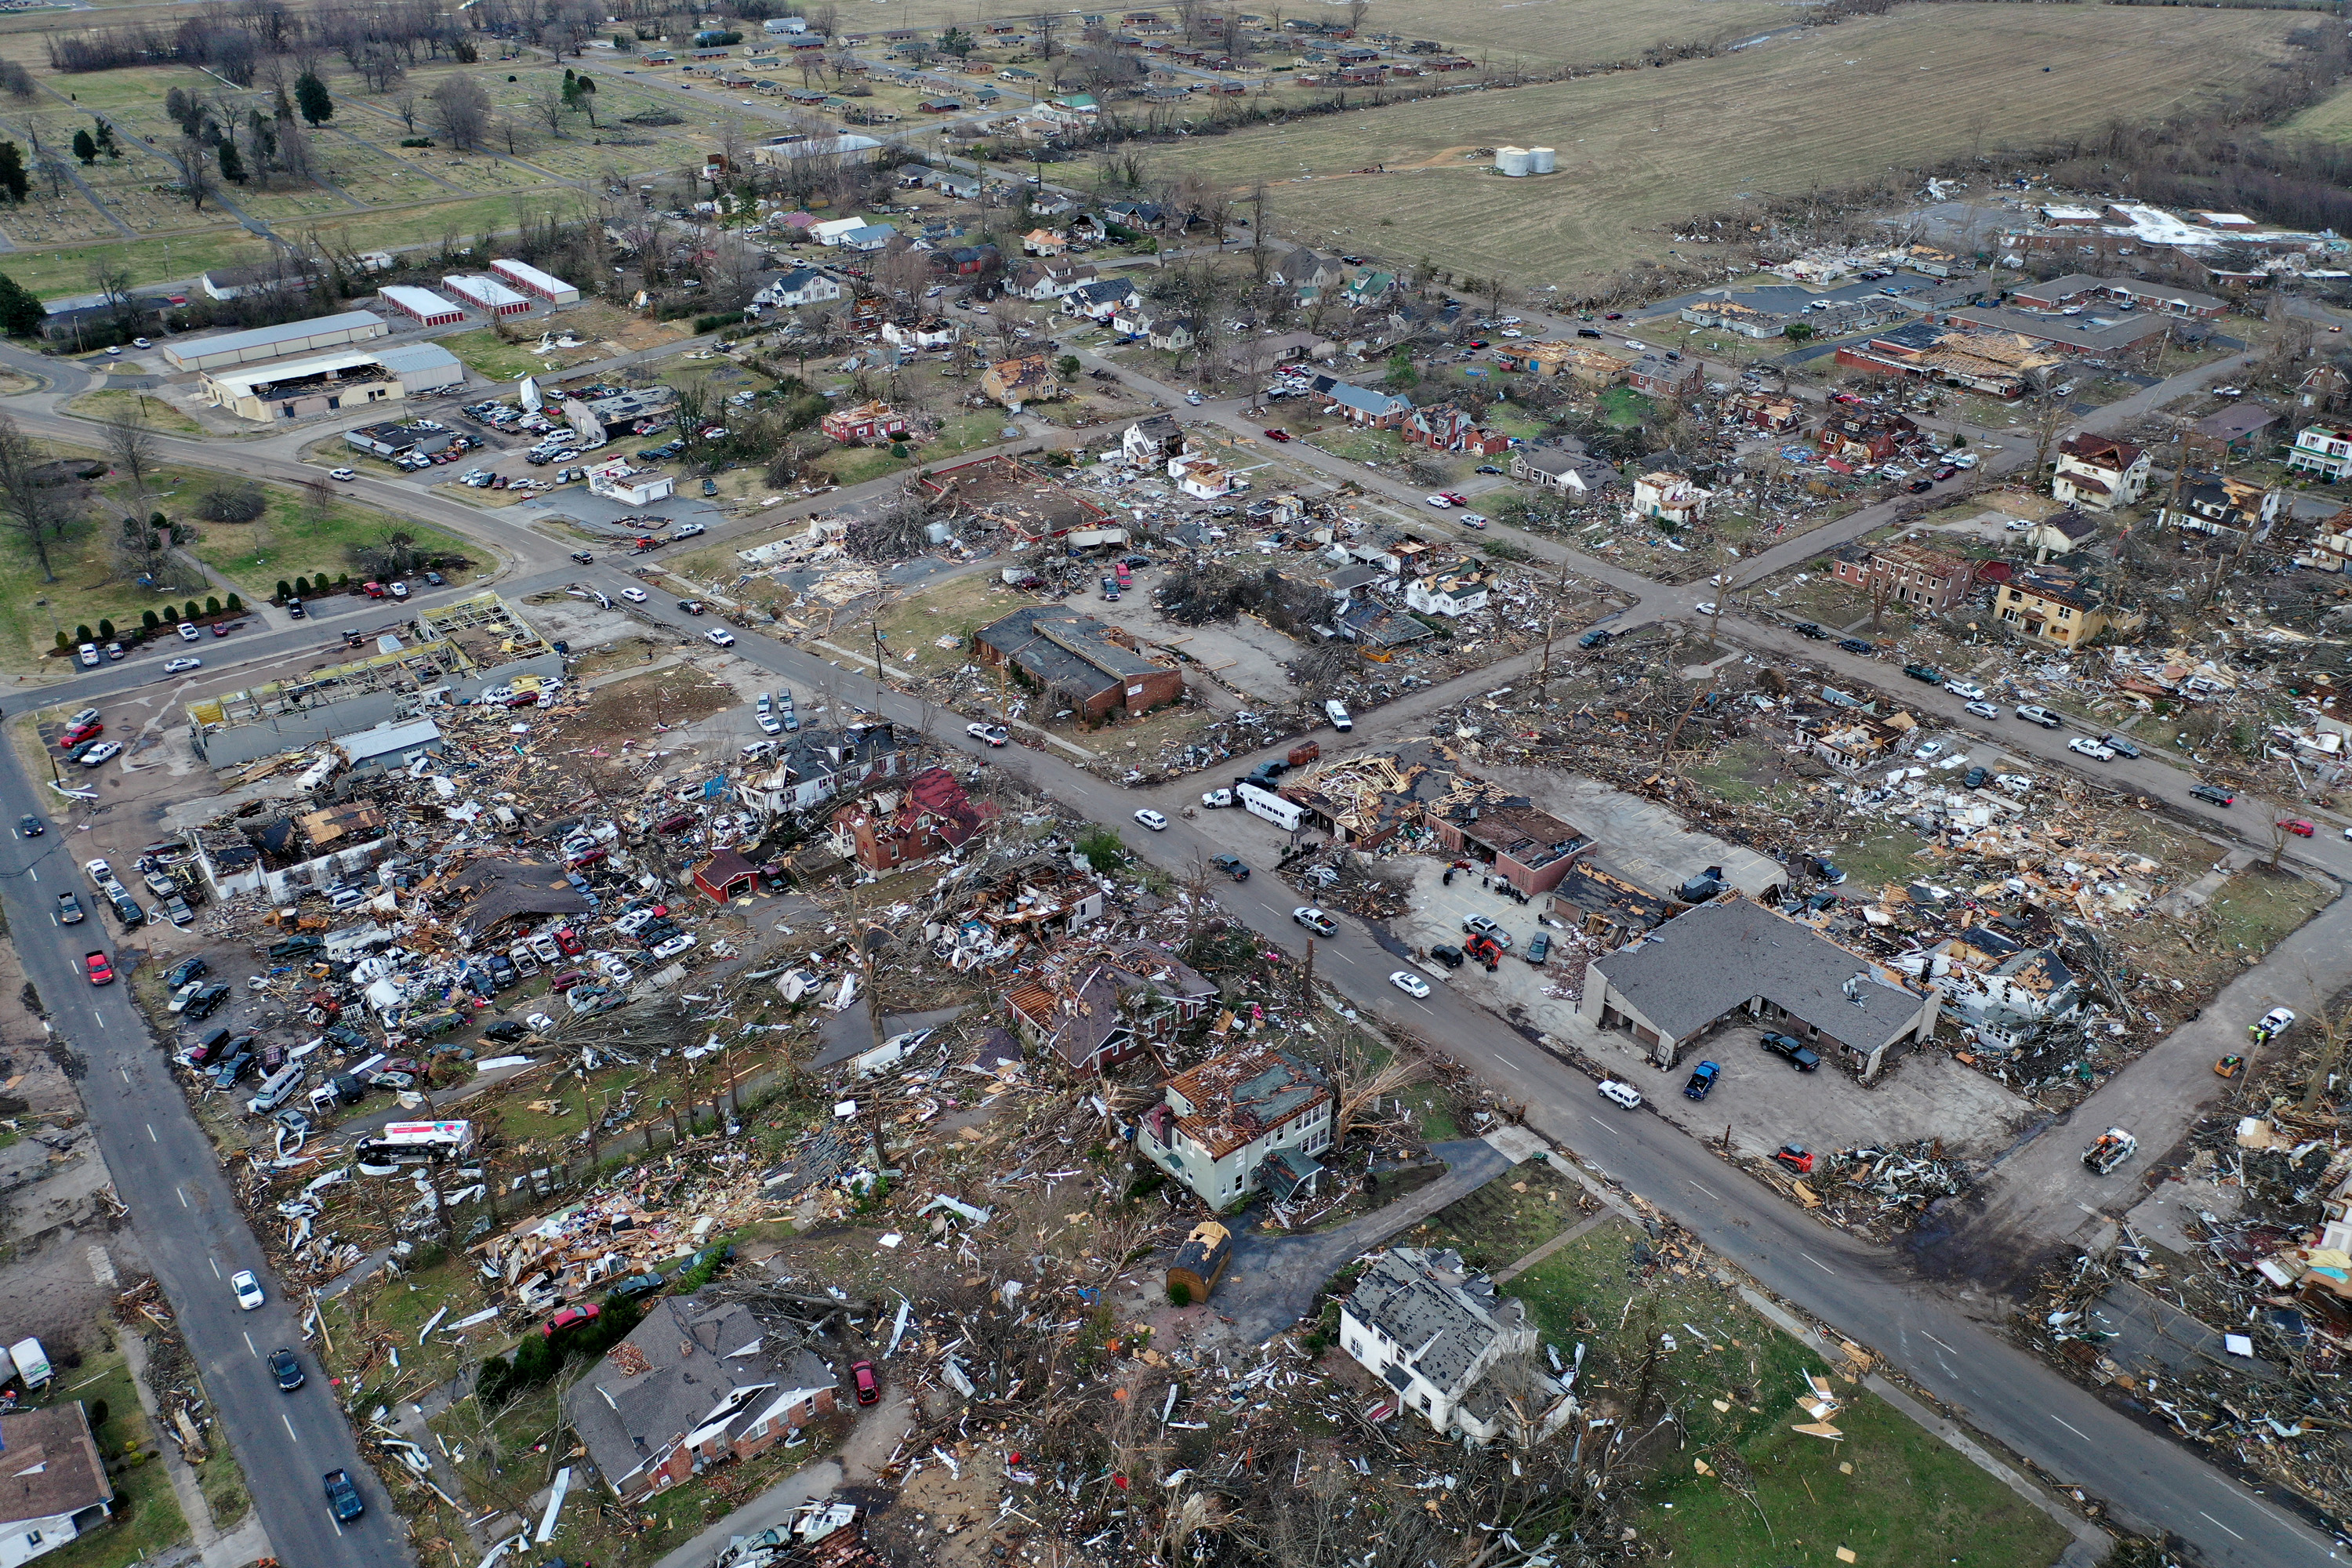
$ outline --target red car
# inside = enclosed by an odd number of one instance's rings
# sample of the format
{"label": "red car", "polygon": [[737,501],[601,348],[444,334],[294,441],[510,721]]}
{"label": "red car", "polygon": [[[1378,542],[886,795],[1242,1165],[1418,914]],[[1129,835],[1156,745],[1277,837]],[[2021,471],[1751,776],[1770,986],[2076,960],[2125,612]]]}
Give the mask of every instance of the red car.
{"label": "red car", "polygon": [[90,984],[95,986],[110,984],[116,977],[108,956],[102,950],[87,952],[85,959],[86,972]]}
{"label": "red car", "polygon": [[861,1405],[872,1405],[878,1402],[879,1394],[878,1381],[873,1363],[866,1359],[853,1363],[851,1369],[856,1403]]}
{"label": "red car", "polygon": [[224,637],[227,636],[232,628],[231,624],[224,622],[215,622],[211,627],[212,633],[215,637]]}
{"label": "red car", "polygon": [[1268,427],[1264,432],[1265,437],[1278,443],[1286,443],[1291,440],[1289,434],[1282,429]]}
{"label": "red car", "polygon": [[601,1315],[601,1308],[596,1303],[566,1308],[552,1316],[542,1327],[543,1335],[551,1339],[558,1333],[594,1321]]}
{"label": "red car", "polygon": [[2299,837],[2313,837],[2315,830],[2313,825],[2307,821],[2297,819],[2284,821],[2281,825],[2287,832]]}
{"label": "red car", "polygon": [[61,750],[70,751],[103,733],[103,723],[95,720],[75,726],[63,732],[58,742]]}

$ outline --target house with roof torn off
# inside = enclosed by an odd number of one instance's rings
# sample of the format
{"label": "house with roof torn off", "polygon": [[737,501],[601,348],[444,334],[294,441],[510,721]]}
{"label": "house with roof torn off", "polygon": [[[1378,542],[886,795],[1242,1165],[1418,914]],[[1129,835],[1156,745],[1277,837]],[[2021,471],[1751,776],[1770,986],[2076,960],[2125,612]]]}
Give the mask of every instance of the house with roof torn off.
{"label": "house with roof torn off", "polygon": [[1334,1099],[1320,1070],[1291,1052],[1255,1044],[1220,1054],[1165,1083],[1160,1101],[1143,1113],[1134,1136],[1137,1150],[1215,1209],[1223,1209],[1252,1192],[1265,1190],[1281,1199],[1314,1190],[1323,1168],[1314,1157],[1331,1146]]}
{"label": "house with roof torn off", "polygon": [[1139,1054],[1204,1015],[1219,994],[1216,985],[1166,951],[1146,942],[1070,941],[1013,973],[1002,994],[1012,1028],[1033,1048],[1051,1052],[1074,1072],[1091,1074]]}
{"label": "house with roof torn off", "polygon": [[1535,1363],[1539,1336],[1522,1301],[1500,1294],[1486,1276],[1466,1267],[1457,1251],[1395,1247],[1370,1264],[1340,1306],[1340,1343],[1348,1353],[1393,1390],[1401,1405],[1422,1414],[1442,1437],[1460,1436],[1477,1446],[1508,1433],[1521,1444],[1540,1440],[1566,1423],[1579,1409],[1573,1394]]}

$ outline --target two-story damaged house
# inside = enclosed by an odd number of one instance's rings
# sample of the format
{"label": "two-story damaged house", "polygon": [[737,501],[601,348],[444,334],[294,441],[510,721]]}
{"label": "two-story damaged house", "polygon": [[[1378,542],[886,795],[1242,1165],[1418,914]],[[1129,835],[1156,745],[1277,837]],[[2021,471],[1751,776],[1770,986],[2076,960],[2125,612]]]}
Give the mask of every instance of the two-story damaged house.
{"label": "two-story damaged house", "polygon": [[2228,540],[2241,545],[2265,539],[2284,500],[2284,492],[2212,471],[2192,470],[2182,474],[2174,490],[2158,511],[2158,523]]}
{"label": "two-story damaged house", "polygon": [[1403,1407],[1419,1412],[1440,1436],[1483,1444],[1508,1431],[1523,1441],[1538,1440],[1561,1426],[1578,1409],[1573,1397],[1535,1363],[1538,1334],[1522,1301],[1500,1294],[1485,1276],[1468,1268],[1455,1251],[1395,1247],[1368,1267],[1340,1307],[1340,1343],[1347,1352],[1391,1388]]}
{"label": "two-story damaged house", "polygon": [[793,1333],[772,1331],[741,1301],[717,1303],[701,1293],[657,1300],[640,1324],[563,1394],[564,1414],[604,1481],[625,1504],[639,1502],[717,1463],[753,1458],[836,1407],[837,1377],[830,1365]]}
{"label": "two-story damaged house", "polygon": [[2085,432],[2066,440],[2060,446],[2052,492],[2059,500],[2090,510],[2106,510],[2136,504],[2142,497],[2152,464],[2152,455],[2137,444]]}
{"label": "two-story damaged house", "polygon": [[809,728],[787,736],[761,764],[764,770],[737,782],[736,797],[748,808],[770,816],[806,812],[840,795],[856,790],[872,780],[898,777],[906,751],[893,726],[885,721],[835,729]]}
{"label": "two-story damaged house", "polygon": [[1026,404],[1056,400],[1065,392],[1046,353],[1034,353],[992,363],[983,373],[979,384],[982,395],[1015,412]]}
{"label": "two-story damaged house", "polygon": [[887,871],[959,848],[983,825],[989,809],[972,802],[950,772],[936,765],[908,777],[903,786],[880,788],[839,808],[832,816],[832,848],[872,872]]}
{"label": "two-story damaged house", "polygon": [[1932,973],[1955,1013],[1976,1032],[1981,1044],[2008,1050],[2021,1047],[2043,1026],[2073,1016],[2089,998],[2088,986],[2053,948],[2025,944],[1988,925],[1977,925],[1937,947]]}
{"label": "two-story damaged house", "polygon": [[1143,1114],[1135,1135],[1136,1149],[1214,1208],[1223,1209],[1250,1193],[1265,1189],[1280,1199],[1313,1188],[1323,1168],[1313,1157],[1329,1148],[1333,1128],[1334,1098],[1320,1071],[1293,1053],[1270,1046],[1252,1045],[1214,1057],[1166,1083],[1162,1100]]}
{"label": "two-story damaged house", "polygon": [[1650,518],[1671,526],[1685,526],[1703,521],[1714,493],[1685,477],[1664,470],[1644,474],[1634,481],[1627,510],[1628,519]]}
{"label": "two-story damaged house", "polygon": [[1093,1073],[1142,1052],[1202,1016],[1219,995],[1214,984],[1164,950],[1142,942],[1093,942],[1073,940],[1013,974],[1003,994],[1012,1026],[1033,1048],[1050,1051],[1075,1073]]}

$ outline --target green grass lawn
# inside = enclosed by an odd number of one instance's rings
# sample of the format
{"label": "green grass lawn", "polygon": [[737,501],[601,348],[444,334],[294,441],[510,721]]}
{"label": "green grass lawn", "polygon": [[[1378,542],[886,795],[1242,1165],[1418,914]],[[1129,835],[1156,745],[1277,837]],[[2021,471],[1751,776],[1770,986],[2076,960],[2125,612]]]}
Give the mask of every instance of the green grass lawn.
{"label": "green grass lawn", "polygon": [[1655,405],[1647,396],[1624,386],[1613,386],[1604,390],[1597,400],[1597,410],[1613,428],[1629,428],[1654,421]]}
{"label": "green grass lawn", "polygon": [[[486,549],[439,528],[362,507],[331,491],[324,513],[317,512],[306,494],[285,486],[263,485],[268,509],[263,517],[249,524],[202,523],[203,536],[194,550],[198,559],[233,584],[248,602],[264,602],[273,595],[278,579],[350,573],[349,548],[373,542],[394,531],[406,531],[425,552],[470,557],[471,566],[444,570],[453,583],[462,584],[492,569],[496,563]],[[182,516],[218,477],[194,471],[173,471],[161,488],[178,491],[167,511]]]}
{"label": "green grass lawn", "polygon": [[189,1537],[189,1530],[156,1448],[158,1439],[141,1405],[133,1380],[119,1350],[87,1354],[83,1366],[68,1377],[50,1405],[66,1398],[79,1400],[93,1416],[102,1403],[108,1418],[94,1433],[102,1454],[110,1462],[135,1451],[146,1457],[112,1478],[115,1498],[110,1521],[44,1556],[60,1568],[121,1568]]}
{"label": "green grass lawn", "polygon": [[[934,670],[966,659],[971,633],[1034,600],[1030,595],[1007,587],[994,571],[961,577],[889,605],[880,617],[892,665]],[[941,637],[953,637],[953,649],[938,646]],[[870,634],[858,644],[849,645],[870,648]]]}
{"label": "green grass lawn", "polygon": [[492,378],[509,381],[544,373],[547,367],[528,343],[511,343],[502,341],[493,329],[488,328],[437,339],[439,345],[448,350],[470,368]]}
{"label": "green grass lawn", "polygon": [[[1638,1487],[1638,1526],[1655,1554],[1717,1568],[1839,1568],[1838,1548],[1851,1549],[1858,1565],[2020,1568],[2053,1563],[2068,1541],[2058,1523],[1858,1384],[1832,1377],[1843,1407],[1832,1421],[1845,1436],[1836,1442],[1794,1432],[1804,1373],[1831,1373],[1819,1354],[1779,1331],[1699,1268],[1664,1258],[1628,1222],[1612,1218],[1509,1281],[1505,1291],[1524,1300],[1547,1337],[1563,1348],[1582,1342],[1588,1352],[1577,1390],[1590,1405],[1628,1396],[1653,1332],[1672,1338],[1656,1371],[1653,1396],[1672,1403],[1684,1418],[1685,1438]],[[1753,1476],[1754,1506],[1691,1462],[1701,1457],[1718,1473],[1734,1458]],[[1454,1232],[1437,1230],[1435,1245],[1457,1245]],[[1481,1234],[1475,1226],[1461,1235],[1475,1246]]]}

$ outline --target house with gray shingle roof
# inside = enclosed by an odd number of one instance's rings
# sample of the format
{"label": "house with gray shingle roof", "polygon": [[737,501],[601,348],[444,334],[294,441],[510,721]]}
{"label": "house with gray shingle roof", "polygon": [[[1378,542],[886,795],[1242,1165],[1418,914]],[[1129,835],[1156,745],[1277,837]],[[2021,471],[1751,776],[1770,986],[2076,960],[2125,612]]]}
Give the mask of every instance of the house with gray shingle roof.
{"label": "house with gray shingle roof", "polygon": [[[1458,1435],[1481,1445],[1524,1420],[1538,1438],[1563,1424],[1577,1409],[1573,1396],[1532,1363],[1539,1335],[1521,1300],[1501,1295],[1484,1275],[1468,1268],[1455,1251],[1395,1247],[1370,1264],[1340,1307],[1340,1342],[1349,1354],[1393,1390],[1401,1405],[1422,1414],[1442,1437]],[[1497,1375],[1509,1362],[1511,1376]]]}
{"label": "house with gray shingle roof", "polygon": [[1401,426],[1412,410],[1412,402],[1405,396],[1335,380],[1321,391],[1326,400],[1323,412],[1333,414],[1361,427],[1391,428]]}
{"label": "house with gray shingle roof", "polygon": [[1907,1041],[1923,1042],[1932,1035],[1939,1011],[1940,992],[1838,944],[1811,927],[1732,893],[1701,905],[1590,965],[1579,1013],[1599,1027],[1625,1029],[1650,1050],[1658,1067],[1672,1068],[1681,1048],[1728,1020],[1795,1036],[1816,1047],[1832,1046],[1868,1081],[1878,1074],[1889,1051]]}

